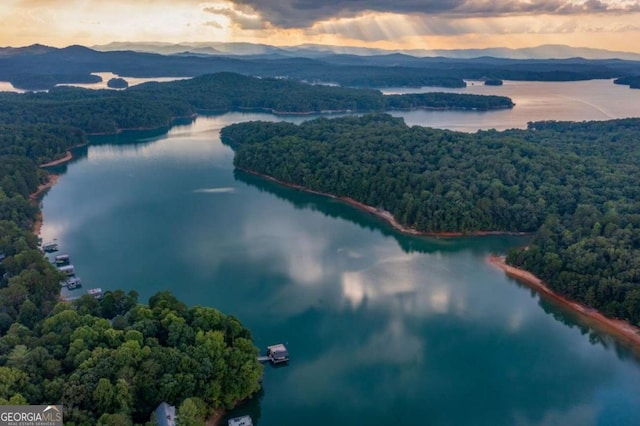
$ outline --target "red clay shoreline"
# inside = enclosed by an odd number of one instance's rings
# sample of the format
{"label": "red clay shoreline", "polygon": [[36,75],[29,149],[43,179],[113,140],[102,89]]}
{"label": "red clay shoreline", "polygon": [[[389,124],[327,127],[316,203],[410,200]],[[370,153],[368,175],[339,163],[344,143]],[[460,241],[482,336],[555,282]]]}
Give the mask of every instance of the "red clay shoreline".
{"label": "red clay shoreline", "polygon": [[[554,292],[540,279],[528,271],[511,266],[506,264],[505,257],[493,255],[486,258],[490,264],[502,270],[509,276],[517,279],[536,291],[542,296],[557,303],[563,307],[578,314],[585,325],[597,330],[603,331],[612,336],[625,345],[629,347],[636,356],[640,357],[640,329],[625,321],[608,318],[596,310],[566,298]],[[359,202],[347,197],[338,197],[332,194],[311,190],[302,186],[288,183],[254,171],[240,168],[244,172],[254,175],[284,186],[305,192],[323,196],[346,203],[382,219],[391,225],[395,230],[407,234],[420,236],[443,237],[452,237],[498,235],[531,235],[527,233],[515,233],[495,231],[476,232],[467,234],[454,232],[436,233],[425,233],[400,225],[390,213]]]}
{"label": "red clay shoreline", "polygon": [[491,255],[486,260],[492,265],[502,270],[509,276],[523,283],[540,294],[540,296],[550,300],[571,311],[577,313],[584,324],[594,329],[605,332],[615,338],[620,342],[632,350],[635,355],[640,357],[640,329],[626,321],[614,319],[605,316],[596,310],[564,297],[550,289],[542,280],[531,273],[525,270],[508,265],[504,256]]}
{"label": "red clay shoreline", "polygon": [[360,202],[349,197],[340,197],[333,194],[317,191],[295,184],[282,181],[270,176],[251,170],[237,167],[239,170],[262,178],[286,187],[313,194],[322,196],[340,201],[357,208],[372,215],[382,219],[392,226],[395,230],[408,235],[436,237],[442,238],[455,237],[474,237],[479,236],[502,235],[524,236],[531,235],[531,233],[525,232],[491,231],[457,232],[425,232],[406,227],[397,222],[390,212],[373,207]]}

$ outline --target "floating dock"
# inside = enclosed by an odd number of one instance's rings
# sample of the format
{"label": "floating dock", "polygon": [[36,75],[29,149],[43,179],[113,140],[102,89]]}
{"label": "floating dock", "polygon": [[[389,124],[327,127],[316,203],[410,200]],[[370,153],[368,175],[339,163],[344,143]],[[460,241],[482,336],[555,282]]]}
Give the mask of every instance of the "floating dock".
{"label": "floating dock", "polygon": [[46,242],[48,243],[44,243],[42,246],[43,251],[48,253],[58,251],[58,243],[56,242]]}
{"label": "floating dock", "polygon": [[87,294],[91,295],[95,298],[97,299],[101,299],[103,297],[103,293],[101,288],[95,288],[87,290]]}
{"label": "floating dock", "polygon": [[59,271],[67,275],[67,276],[71,276],[75,275],[75,271],[74,266],[69,264],[70,265],[61,266],[57,268],[58,270]]}
{"label": "floating dock", "polygon": [[228,421],[228,426],[253,426],[253,424],[252,420],[250,416],[246,415],[247,416],[244,416],[233,418]]}
{"label": "floating dock", "polygon": [[67,254],[61,254],[63,255],[59,255],[55,256],[55,261],[56,265],[68,265],[70,262],[70,256]]}
{"label": "floating dock", "polygon": [[271,362],[272,364],[276,364],[287,363],[289,360],[289,354],[287,348],[282,344],[275,344],[277,345],[268,346],[266,356],[261,356],[256,359],[260,362]]}

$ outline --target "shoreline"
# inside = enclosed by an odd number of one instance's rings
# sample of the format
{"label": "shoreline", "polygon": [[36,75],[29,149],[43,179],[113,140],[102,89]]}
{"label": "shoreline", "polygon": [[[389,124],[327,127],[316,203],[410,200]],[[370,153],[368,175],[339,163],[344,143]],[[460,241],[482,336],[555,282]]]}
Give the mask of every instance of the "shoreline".
{"label": "shoreline", "polygon": [[540,296],[548,299],[577,314],[584,322],[589,327],[606,333],[612,336],[629,348],[636,356],[640,356],[640,329],[626,321],[607,317],[595,309],[589,307],[567,298],[553,291],[539,278],[528,271],[507,264],[505,256],[500,256],[492,255],[487,257],[487,262],[493,266],[505,272],[506,275],[526,285],[537,292]]}
{"label": "shoreline", "polygon": [[65,156],[59,159],[55,160],[42,164],[41,164],[37,167],[44,168],[49,167],[65,163],[73,159],[73,155],[69,149],[67,152],[66,150]]}
{"label": "shoreline", "polygon": [[343,197],[310,189],[303,186],[282,181],[273,177],[251,170],[237,167],[237,169],[252,175],[257,176],[286,187],[340,201],[383,220],[395,230],[408,235],[443,238],[458,237],[470,237],[507,235],[514,236],[527,236],[532,234],[527,232],[493,231],[455,232],[429,232],[419,231],[412,228],[400,225],[390,212],[376,208],[360,202],[349,197]]}
{"label": "shoreline", "polygon": [[226,409],[221,409],[212,416],[205,419],[205,425],[208,426],[217,426],[221,425],[221,422],[223,418],[227,413]]}
{"label": "shoreline", "polygon": [[[35,192],[29,195],[29,199],[33,202],[37,204],[40,197],[57,183],[60,177],[58,174],[48,173],[46,182],[39,185]],[[35,221],[32,227],[32,231],[36,237],[40,236],[41,229],[43,225],[43,221],[44,217],[41,209],[38,209],[38,213]]]}

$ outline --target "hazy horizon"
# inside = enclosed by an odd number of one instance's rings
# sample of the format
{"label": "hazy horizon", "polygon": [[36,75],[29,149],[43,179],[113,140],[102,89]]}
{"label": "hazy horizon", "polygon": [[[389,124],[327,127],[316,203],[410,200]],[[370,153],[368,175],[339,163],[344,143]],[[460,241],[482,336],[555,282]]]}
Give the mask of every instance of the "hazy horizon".
{"label": "hazy horizon", "polygon": [[628,43],[640,35],[640,0],[502,0],[490,2],[483,0],[400,0],[395,2],[338,0],[329,4],[308,0],[225,0],[210,2],[191,0],[141,0],[134,3],[123,0],[104,2],[89,0],[7,0],[0,5],[0,17],[6,24],[0,28],[0,45],[18,47],[39,43],[57,48],[77,44],[88,46],[102,45],[114,42],[163,42],[167,43],[232,42],[260,43],[275,46],[292,46],[308,44],[378,48],[389,50],[442,49],[526,48],[549,44],[640,53],[640,45]]}

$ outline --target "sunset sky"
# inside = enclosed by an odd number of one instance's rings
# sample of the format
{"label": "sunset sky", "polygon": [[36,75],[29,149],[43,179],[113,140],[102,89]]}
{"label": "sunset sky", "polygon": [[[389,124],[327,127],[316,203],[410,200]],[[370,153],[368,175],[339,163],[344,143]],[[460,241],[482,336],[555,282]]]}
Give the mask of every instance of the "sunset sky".
{"label": "sunset sky", "polygon": [[377,47],[395,49],[441,49],[496,47],[500,46],[516,48],[550,44],[565,44],[578,47],[590,47],[640,52],[640,0],[330,0],[227,0],[207,2],[186,0],[0,0],[0,46],[21,46],[38,43],[61,47],[72,44],[92,45],[120,41],[202,42],[215,41],[244,41],[280,45],[311,43]]}

